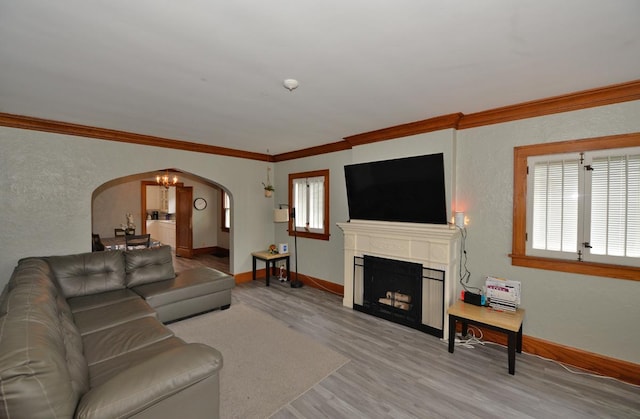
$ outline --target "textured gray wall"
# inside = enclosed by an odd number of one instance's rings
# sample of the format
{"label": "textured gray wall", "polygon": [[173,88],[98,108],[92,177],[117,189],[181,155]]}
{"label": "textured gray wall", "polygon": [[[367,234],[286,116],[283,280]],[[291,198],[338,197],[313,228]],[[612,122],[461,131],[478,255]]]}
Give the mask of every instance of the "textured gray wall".
{"label": "textured gray wall", "polygon": [[227,188],[232,197],[234,208],[229,246],[232,250],[231,267],[235,273],[251,271],[251,251],[262,249],[274,240],[274,227],[272,218],[273,200],[264,197],[262,186],[268,164],[264,162],[100,140],[0,127],[0,213],[2,217],[0,224],[1,249],[0,256],[0,286],[7,282],[13,269],[20,258],[37,255],[58,255],[90,251],[92,193],[106,182],[136,173],[153,172],[170,166],[217,183]]}
{"label": "textured gray wall", "polygon": [[511,251],[513,200],[513,147],[522,145],[585,138],[640,131],[640,101],[638,101],[464,130],[458,132],[458,181],[457,196],[470,220],[467,241],[468,265],[472,274],[471,281],[472,285],[483,285],[486,274],[522,281],[522,305],[527,311],[524,326],[524,334],[640,364],[640,335],[635,332],[640,314],[640,282],[511,266],[511,260],[508,255]]}
{"label": "textured gray wall", "polygon": [[640,313],[640,282],[513,267],[508,255],[511,250],[513,146],[640,131],[640,101],[636,101],[459,131],[448,130],[362,146],[350,150],[279,163],[275,167],[273,174],[276,190],[273,198],[263,198],[261,182],[266,178],[266,163],[247,160],[5,128],[0,128],[0,238],[0,285],[5,283],[19,258],[34,255],[64,254],[90,250],[91,196],[97,187],[112,179],[167,167],[175,167],[217,182],[230,190],[234,206],[233,233],[230,244],[234,273],[247,272],[251,269],[250,251],[264,248],[270,243],[286,241],[293,247],[293,239],[286,235],[285,226],[272,223],[272,209],[279,203],[287,202],[287,173],[327,168],[331,169],[331,239],[327,241],[299,239],[300,272],[329,281],[342,284],[343,236],[334,223],[347,220],[346,194],[342,167],[348,163],[444,151],[453,173],[449,173],[452,204],[465,211],[469,219],[467,246],[471,285],[482,285],[484,275],[496,275],[521,281],[523,286],[522,306],[526,308],[525,334],[561,344],[640,364],[640,335],[635,332]]}

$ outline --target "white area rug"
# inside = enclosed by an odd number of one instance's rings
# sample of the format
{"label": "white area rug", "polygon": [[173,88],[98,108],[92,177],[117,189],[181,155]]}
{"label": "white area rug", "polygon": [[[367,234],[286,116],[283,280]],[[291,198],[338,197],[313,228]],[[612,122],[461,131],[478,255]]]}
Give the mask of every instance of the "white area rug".
{"label": "white area rug", "polygon": [[188,342],[199,342],[207,344],[219,350],[223,356],[223,366],[220,377],[221,395],[221,415],[222,419],[235,418],[267,418],[310,388],[347,362],[348,358],[291,329],[284,323],[264,313],[240,303],[234,304],[227,310],[217,311],[168,325],[177,336]]}

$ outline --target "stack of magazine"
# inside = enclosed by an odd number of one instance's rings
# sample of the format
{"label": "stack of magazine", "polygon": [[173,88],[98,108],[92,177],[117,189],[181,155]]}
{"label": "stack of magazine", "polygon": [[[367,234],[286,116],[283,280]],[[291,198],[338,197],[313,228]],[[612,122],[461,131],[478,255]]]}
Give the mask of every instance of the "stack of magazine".
{"label": "stack of magazine", "polygon": [[496,310],[515,312],[520,303],[521,289],[521,283],[518,281],[509,280],[495,277],[487,276],[485,286],[486,292],[486,296],[489,306]]}

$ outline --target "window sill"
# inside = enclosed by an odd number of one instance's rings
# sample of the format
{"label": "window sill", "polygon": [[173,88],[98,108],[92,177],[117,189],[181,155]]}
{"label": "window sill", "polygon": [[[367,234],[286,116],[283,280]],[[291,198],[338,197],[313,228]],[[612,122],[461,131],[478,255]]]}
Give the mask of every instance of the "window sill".
{"label": "window sill", "polygon": [[[327,240],[327,242],[330,238],[330,234],[315,233],[311,233],[303,231],[298,231],[297,234],[298,237],[311,238],[309,239]],[[289,236],[293,237],[294,236],[293,232],[289,231]]]}
{"label": "window sill", "polygon": [[640,268],[618,265],[612,265],[599,263],[574,261],[548,258],[537,257],[522,255],[510,254],[513,266],[517,266],[541,269],[588,275],[614,278],[620,279],[640,281]]}

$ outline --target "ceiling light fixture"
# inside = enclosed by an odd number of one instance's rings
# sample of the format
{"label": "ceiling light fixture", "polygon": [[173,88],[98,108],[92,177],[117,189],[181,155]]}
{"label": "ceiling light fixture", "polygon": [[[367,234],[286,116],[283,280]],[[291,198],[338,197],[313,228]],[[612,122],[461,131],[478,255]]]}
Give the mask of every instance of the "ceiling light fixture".
{"label": "ceiling light fixture", "polygon": [[156,180],[157,184],[162,186],[168,189],[171,186],[173,186],[177,184],[178,180],[177,176],[175,174],[171,180],[170,176],[168,170],[167,170],[165,174],[161,176],[162,175],[156,175]]}
{"label": "ceiling light fixture", "polygon": [[295,89],[299,86],[299,82],[297,80],[293,79],[285,79],[283,82],[284,87],[291,91]]}

